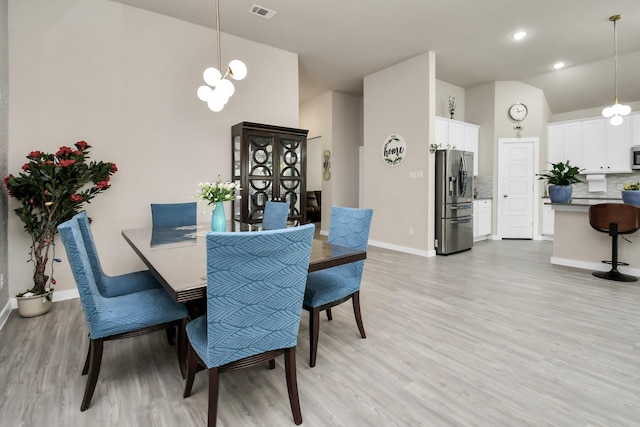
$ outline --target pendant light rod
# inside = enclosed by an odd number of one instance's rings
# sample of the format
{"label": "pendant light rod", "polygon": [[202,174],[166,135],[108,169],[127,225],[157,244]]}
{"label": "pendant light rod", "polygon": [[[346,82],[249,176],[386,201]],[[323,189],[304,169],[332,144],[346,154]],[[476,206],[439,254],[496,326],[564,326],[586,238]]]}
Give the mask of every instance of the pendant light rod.
{"label": "pendant light rod", "polygon": [[615,100],[614,104],[618,104],[618,81],[617,77],[618,71],[618,58],[617,35],[617,31],[616,22],[621,18],[621,14],[617,14],[609,17],[609,21],[613,22],[614,30],[614,80]]}
{"label": "pendant light rod", "polygon": [[620,13],[609,17],[609,21],[613,22],[614,32],[614,103],[612,106],[603,108],[602,114],[605,118],[609,118],[612,126],[620,126],[623,122],[623,117],[630,113],[631,109],[628,105],[619,104],[618,91],[618,55],[617,32],[617,21],[621,19]]}
{"label": "pendant light rod", "polygon": [[219,1],[215,0],[216,23],[217,41],[217,53],[218,65],[218,69],[221,73],[222,70],[221,65],[221,41],[220,30],[219,7]]}

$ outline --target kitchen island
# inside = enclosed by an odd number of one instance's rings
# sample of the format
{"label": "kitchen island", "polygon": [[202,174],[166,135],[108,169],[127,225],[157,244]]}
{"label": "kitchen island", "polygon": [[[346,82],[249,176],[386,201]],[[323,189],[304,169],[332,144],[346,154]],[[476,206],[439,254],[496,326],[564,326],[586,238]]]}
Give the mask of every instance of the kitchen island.
{"label": "kitchen island", "polygon": [[[592,270],[609,271],[611,266],[600,261],[604,260],[611,260],[612,237],[605,233],[599,232],[590,227],[588,211],[591,205],[602,203],[622,203],[622,199],[588,198],[574,198],[568,203],[544,203],[552,206],[554,213],[554,232],[552,264],[562,265]],[[640,232],[624,235],[630,242],[619,236],[618,241],[619,261],[629,263],[629,266],[620,266],[618,271],[635,276],[640,276]]]}

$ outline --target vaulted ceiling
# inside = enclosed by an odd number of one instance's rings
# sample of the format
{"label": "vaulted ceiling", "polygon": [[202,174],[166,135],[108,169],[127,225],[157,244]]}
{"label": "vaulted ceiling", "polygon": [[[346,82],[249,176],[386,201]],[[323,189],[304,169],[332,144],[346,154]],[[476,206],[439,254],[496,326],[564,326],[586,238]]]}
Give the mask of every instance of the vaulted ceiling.
{"label": "vaulted ceiling", "polygon": [[[608,17],[620,13],[622,18],[618,23],[618,91],[621,102],[640,101],[640,0],[361,0],[220,0],[220,29],[226,33],[299,54],[300,99],[304,101],[329,90],[361,95],[364,76],[427,51],[436,52],[436,78],[466,88],[494,81],[517,80],[542,89],[554,114],[612,104],[614,96],[614,49],[613,26]],[[215,0],[111,0],[211,28],[215,28]],[[277,12],[271,20],[248,12],[255,4]],[[522,41],[514,41],[510,36],[518,30],[527,30],[528,36]],[[565,69],[554,71],[551,66],[560,60],[566,63]]]}

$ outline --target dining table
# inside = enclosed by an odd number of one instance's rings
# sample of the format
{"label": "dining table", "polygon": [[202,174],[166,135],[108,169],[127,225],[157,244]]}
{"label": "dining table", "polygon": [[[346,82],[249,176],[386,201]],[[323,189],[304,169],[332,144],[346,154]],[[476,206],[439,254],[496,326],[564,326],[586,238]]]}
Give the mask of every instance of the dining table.
{"label": "dining table", "polygon": [[[122,230],[121,234],[155,277],[175,301],[184,302],[205,299],[207,282],[206,247],[206,236],[211,226],[197,225],[171,228],[139,228]],[[308,272],[312,272],[366,259],[366,251],[329,243],[323,238],[314,238],[312,245]],[[227,228],[234,232],[261,232],[260,224],[234,224]]]}

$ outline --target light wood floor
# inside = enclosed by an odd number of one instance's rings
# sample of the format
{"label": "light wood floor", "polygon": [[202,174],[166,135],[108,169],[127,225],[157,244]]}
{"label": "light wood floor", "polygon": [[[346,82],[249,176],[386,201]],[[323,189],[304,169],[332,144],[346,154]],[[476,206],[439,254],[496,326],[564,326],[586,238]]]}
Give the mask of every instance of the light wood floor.
{"label": "light wood floor", "polygon": [[[606,281],[592,277],[588,271],[550,265],[551,243],[540,241],[497,241],[476,243],[472,251],[446,257],[426,258],[370,247],[362,288],[363,317],[368,339],[360,339],[349,303],[335,309],[332,323],[322,318],[317,367],[308,367],[308,314],[304,311],[298,348],[298,379],[304,426],[640,426],[640,285]],[[182,399],[183,386],[173,349],[167,346],[164,333],[106,343],[102,369],[90,409],[83,413],[78,411],[86,381],[80,374],[87,346],[86,328],[78,299],[57,303],[48,315],[26,320],[13,313],[0,333],[0,426],[205,426],[207,407],[207,379],[203,371],[197,375],[191,398]],[[294,426],[286,392],[282,359],[273,372],[262,367],[222,374],[218,425],[227,427],[258,426]]]}

